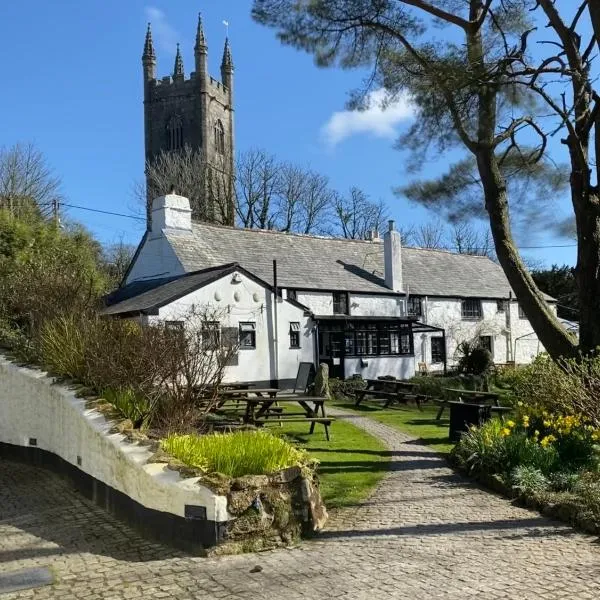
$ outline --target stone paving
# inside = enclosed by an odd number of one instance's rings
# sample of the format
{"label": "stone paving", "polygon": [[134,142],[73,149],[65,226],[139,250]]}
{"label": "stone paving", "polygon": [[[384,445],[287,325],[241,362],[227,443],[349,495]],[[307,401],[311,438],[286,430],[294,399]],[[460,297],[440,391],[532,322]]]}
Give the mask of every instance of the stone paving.
{"label": "stone paving", "polygon": [[[391,471],[369,501],[358,507],[333,514],[326,532],[296,548],[249,555],[208,559],[194,558],[142,539],[128,528],[82,498],[60,479],[41,470],[0,460],[0,573],[35,567],[49,567],[56,577],[53,586],[1,595],[1,600],[29,598],[92,600],[221,598],[294,599],[462,599],[475,597],[483,599],[592,599],[600,596],[600,547],[595,538],[574,532],[571,528],[511,505],[508,501],[479,489],[449,469],[438,455],[385,425],[355,415],[352,421],[387,442],[393,462]],[[362,468],[359,464],[345,464],[344,468]],[[260,572],[250,573],[257,564],[263,568]]]}

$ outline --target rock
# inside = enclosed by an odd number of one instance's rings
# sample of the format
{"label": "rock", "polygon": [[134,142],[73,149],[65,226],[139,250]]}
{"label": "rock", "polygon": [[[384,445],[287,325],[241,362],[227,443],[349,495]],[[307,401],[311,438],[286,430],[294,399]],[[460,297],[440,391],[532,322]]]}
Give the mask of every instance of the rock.
{"label": "rock", "polygon": [[329,366],[325,363],[320,363],[315,379],[314,384],[314,394],[320,397],[331,398],[329,384]]}
{"label": "rock", "polygon": [[271,484],[282,484],[289,483],[295,480],[302,475],[302,469],[298,466],[292,466],[275,473],[270,476],[270,480]]}
{"label": "rock", "polygon": [[320,531],[324,526],[328,518],[328,514],[320,494],[318,487],[314,486],[311,481],[305,478],[302,482],[301,489],[304,503],[308,505],[309,519],[309,526],[312,531]]}
{"label": "rock", "polygon": [[257,573],[262,572],[263,568],[259,565],[256,565],[248,572],[253,573]]}
{"label": "rock", "polygon": [[250,475],[241,477],[234,479],[231,486],[231,490],[244,490],[251,489],[255,490],[258,489],[263,488],[269,485],[269,480],[268,476],[264,475]]}

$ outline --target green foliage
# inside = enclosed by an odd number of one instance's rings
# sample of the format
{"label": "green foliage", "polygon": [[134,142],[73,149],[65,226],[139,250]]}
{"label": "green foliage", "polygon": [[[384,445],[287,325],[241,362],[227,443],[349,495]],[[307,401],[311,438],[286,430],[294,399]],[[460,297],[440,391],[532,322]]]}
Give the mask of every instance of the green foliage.
{"label": "green foliage", "polygon": [[519,465],[514,468],[510,474],[510,482],[513,488],[524,494],[534,494],[543,492],[547,490],[549,486],[549,481],[539,469],[528,465]]}
{"label": "green foliage", "polygon": [[460,372],[476,375],[483,375],[489,372],[494,364],[492,356],[489,350],[480,346],[479,340],[474,341],[464,341],[459,344],[457,350],[460,356],[458,363],[458,368]]}
{"label": "green foliage", "polygon": [[551,488],[557,492],[572,492],[580,477],[579,473],[564,471],[557,471],[559,472],[551,473],[549,479]]}
{"label": "green foliage", "polygon": [[358,376],[346,379],[333,378],[329,380],[329,387],[332,398],[340,400],[349,399],[354,399],[354,393],[359,390],[366,388],[366,381],[359,376]]}
{"label": "green foliage", "polygon": [[489,473],[496,473],[509,475],[514,468],[523,465],[538,469],[545,475],[551,473],[556,467],[558,456],[556,449],[552,446],[543,446],[536,440],[528,436],[524,428],[514,428],[508,427],[498,419],[492,419],[478,428],[474,427],[464,434],[459,442],[453,450],[452,454],[459,464],[474,474]]}
{"label": "green foliage", "polygon": [[11,348],[22,360],[33,361],[39,360],[39,335],[44,322],[64,315],[84,313],[96,307],[100,297],[106,288],[106,279],[98,266],[100,247],[82,228],[72,227],[63,230],[35,215],[25,219],[17,219],[7,211],[0,209],[0,343]]}
{"label": "green foliage", "polygon": [[565,359],[555,362],[547,354],[540,354],[531,364],[516,371],[512,383],[515,396],[530,410],[544,411],[567,415],[579,415],[583,420],[588,421],[596,426],[600,426],[600,371],[600,356],[596,355],[577,359]]}
{"label": "green foliage", "polygon": [[416,385],[415,392],[433,398],[445,398],[450,399],[450,394],[446,392],[446,388],[454,389],[477,390],[482,390],[485,383],[484,379],[479,376],[462,374],[454,376],[439,376],[435,375],[429,376],[415,376],[410,381]]}
{"label": "green foliage", "polygon": [[145,428],[149,424],[154,412],[156,404],[156,400],[140,394],[133,389],[129,387],[127,388],[116,389],[107,388],[102,393],[102,397],[114,407],[124,418],[129,419],[132,423],[134,428]]}
{"label": "green foliage", "polygon": [[575,268],[569,265],[557,266],[559,265],[552,265],[551,269],[539,270],[534,270],[531,274],[535,282],[542,291],[555,298],[559,299],[560,303],[557,307],[557,313],[559,317],[574,321],[579,321],[579,295],[575,272]]}
{"label": "green foliage", "polygon": [[161,442],[164,450],[185,464],[212,473],[216,472],[232,477],[240,477],[246,475],[270,474],[291,466],[308,464],[309,458],[306,452],[298,449],[288,442],[265,431],[241,431],[233,433],[204,435],[170,435]]}

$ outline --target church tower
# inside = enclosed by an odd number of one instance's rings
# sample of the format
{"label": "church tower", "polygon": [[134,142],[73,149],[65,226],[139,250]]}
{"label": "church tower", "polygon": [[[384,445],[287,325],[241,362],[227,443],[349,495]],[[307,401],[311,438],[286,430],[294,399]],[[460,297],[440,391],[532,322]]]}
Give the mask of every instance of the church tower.
{"label": "church tower", "polygon": [[[156,60],[150,23],[147,30],[142,59],[144,83],[144,119],[146,164],[150,164],[163,152],[181,152],[188,147],[201,156],[203,161],[200,196],[196,206],[192,201],[193,219],[234,225],[234,117],[233,98],[234,70],[229,40],[226,38],[221,67],[221,81],[213,79],[208,72],[208,49],[201,16],[199,16],[194,50],[195,70],[186,79],[182,55],[178,44],[172,75],[157,79],[156,74]],[[186,190],[178,189],[178,182],[173,180],[172,185],[179,194]],[[148,214],[148,228],[150,228],[150,214]]]}

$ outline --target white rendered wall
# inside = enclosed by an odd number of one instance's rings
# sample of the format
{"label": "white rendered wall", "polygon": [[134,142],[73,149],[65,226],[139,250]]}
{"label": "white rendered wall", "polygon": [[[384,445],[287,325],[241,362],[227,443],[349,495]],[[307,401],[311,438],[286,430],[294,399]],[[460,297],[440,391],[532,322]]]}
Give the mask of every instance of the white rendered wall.
{"label": "white rendered wall", "polygon": [[[513,359],[519,364],[528,364],[536,355],[544,350],[527,319],[520,319],[518,315],[518,304],[514,301],[510,303],[509,312],[498,312],[496,300],[482,300],[483,319],[477,320],[463,320],[461,316],[461,299],[428,297],[422,301],[423,311],[422,322],[445,329],[448,365],[454,365],[458,359],[457,346],[461,341],[470,340],[480,336],[492,336],[493,361],[501,364]],[[417,362],[426,362],[430,370],[443,370],[443,363],[431,364],[431,345],[430,338],[441,334],[417,334],[415,336],[415,357]]]}
{"label": "white rendered wall", "polygon": [[314,315],[322,316],[323,315],[333,315],[333,296],[331,292],[327,292],[297,291],[297,301],[311,310]]}
{"label": "white rendered wall", "polygon": [[180,275],[185,273],[184,269],[168,241],[161,231],[157,234],[150,231],[125,282],[127,284],[137,280],[156,278]]}
{"label": "white rendered wall", "polygon": [[[349,310],[350,316],[398,317],[403,316],[404,306],[404,298],[399,296],[383,295],[359,294],[351,293],[349,296]],[[297,291],[297,300],[312,311],[316,316],[333,315],[333,296],[332,292],[319,292]]]}
{"label": "white rendered wall", "polygon": [[412,356],[403,357],[391,356],[380,357],[364,356],[366,357],[344,358],[344,377],[348,378],[354,375],[360,375],[365,379],[375,379],[380,376],[391,375],[401,379],[412,378],[415,374],[415,358]]}
{"label": "white rendered wall", "polygon": [[[96,479],[125,494],[147,508],[185,517],[185,504],[206,506],[207,519],[221,522],[228,520],[227,499],[198,484],[198,478],[182,479],[178,472],[168,469],[166,465],[148,462],[153,454],[144,446],[129,442],[124,435],[109,432],[115,426],[96,410],[86,408],[86,401],[76,397],[74,392],[56,384],[42,371],[19,367],[0,356],[0,442],[21,446],[28,446],[30,437],[37,439],[37,447],[57,455]],[[76,461],[80,457],[81,465]]]}
{"label": "white rendered wall", "polygon": [[[233,283],[234,273],[230,274],[161,308],[157,317],[151,317],[150,321],[157,319],[171,321],[184,320],[194,306],[198,311],[205,307],[214,312],[222,327],[239,327],[239,322],[254,322],[256,326],[256,349],[240,349],[238,353],[238,364],[226,368],[225,381],[268,381],[274,379],[296,379],[299,362],[314,362],[314,337],[312,320],[304,314],[304,310],[278,297],[277,306],[277,319],[274,318],[273,293],[240,272],[235,272],[239,283]],[[299,349],[290,348],[290,338],[289,334],[291,322],[300,322],[301,345]],[[274,340],[278,340],[276,354]]]}

